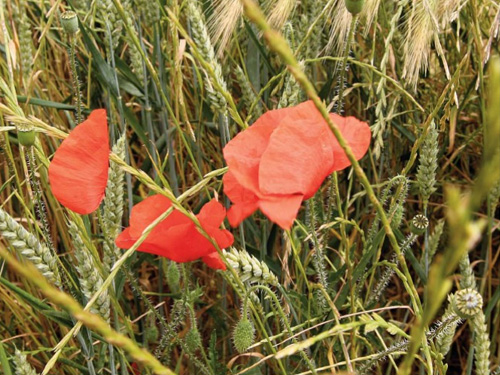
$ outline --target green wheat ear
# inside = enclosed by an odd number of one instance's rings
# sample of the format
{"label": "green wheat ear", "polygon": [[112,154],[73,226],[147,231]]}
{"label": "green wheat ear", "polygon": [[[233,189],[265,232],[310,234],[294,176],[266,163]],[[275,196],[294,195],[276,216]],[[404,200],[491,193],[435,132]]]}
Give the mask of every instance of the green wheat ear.
{"label": "green wheat ear", "polygon": [[20,6],[19,35],[19,39],[20,57],[24,81],[27,82],[32,71],[33,63],[33,55],[32,38],[32,34],[30,22],[28,18],[27,11],[27,6],[25,1],[20,1]]}
{"label": "green wheat ear", "polygon": [[[115,50],[118,46],[122,34],[123,28],[123,22],[118,13],[116,8],[111,0],[101,0],[96,2],[96,5],[98,13],[101,16],[104,23],[108,23],[111,31],[112,43],[112,49]],[[114,53],[111,50],[110,53]],[[106,27],[103,28],[106,29]]]}
{"label": "green wheat ear", "polygon": [[238,273],[242,282],[265,284],[274,285],[278,285],[278,280],[276,276],[263,261],[260,261],[249,253],[243,250],[239,251],[232,247],[229,251],[224,251],[225,256],[229,265]]}
{"label": "green wheat ear", "polygon": [[[83,294],[88,301],[97,293],[103,284],[104,280],[99,271],[96,262],[85,245],[83,240],[80,234],[80,230],[74,222],[69,222],[68,227],[70,235],[73,241],[74,249],[74,254],[77,261],[76,269],[78,270],[80,284]],[[100,294],[95,303],[91,308],[91,312],[101,315],[105,320],[109,321],[110,313],[110,300],[106,290]]]}
{"label": "green wheat ear", "polygon": [[56,256],[52,254],[48,248],[40,243],[36,237],[27,231],[24,227],[19,224],[6,212],[0,208],[0,233],[9,244],[34,264],[39,271],[51,282],[60,287],[62,284],[57,264],[57,260]]}
{"label": "green wheat ear", "polygon": [[[123,214],[124,198],[124,172],[115,161],[111,161],[109,169],[108,180],[105,195],[103,209],[103,232],[105,236],[105,240],[103,244],[103,262],[108,272],[116,260],[121,256],[121,252],[113,242],[120,231]],[[125,160],[125,133],[117,141],[112,150],[120,159]]]}
{"label": "green wheat ear", "polygon": [[[198,5],[196,0],[188,0],[186,6],[186,13],[189,19],[192,33],[192,37],[197,47],[202,58],[213,67],[215,74],[214,78],[219,86],[224,90],[227,90],[227,85],[224,79],[222,67],[217,60],[214,49],[210,39],[204,17]],[[215,89],[208,76],[204,81],[208,97],[208,100],[214,112],[225,115],[227,111],[227,102],[223,94]]]}
{"label": "green wheat ear", "polygon": [[437,157],[439,149],[438,138],[438,132],[433,122],[429,128],[428,132],[423,143],[420,153],[420,163],[417,174],[417,182],[424,205],[426,208],[430,197],[436,190],[436,181]]}
{"label": "green wheat ear", "polygon": [[12,356],[12,360],[15,366],[15,374],[18,375],[37,375],[36,371],[35,370],[28,361],[26,355],[21,352],[17,349],[16,349],[13,358]]}

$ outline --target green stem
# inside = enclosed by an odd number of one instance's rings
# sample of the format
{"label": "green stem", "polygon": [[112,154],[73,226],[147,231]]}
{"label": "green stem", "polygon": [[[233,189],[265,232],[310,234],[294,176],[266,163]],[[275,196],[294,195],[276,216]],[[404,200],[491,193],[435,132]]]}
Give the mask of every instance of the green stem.
{"label": "green stem", "polygon": [[337,113],[341,114],[344,106],[343,97],[345,86],[345,80],[347,65],[348,58],[351,48],[351,44],[354,38],[355,31],[358,18],[358,14],[352,17],[350,26],[349,33],[344,49],[343,60],[342,58],[341,64],[339,82],[339,89],[338,98]]}
{"label": "green stem", "polygon": [[[278,313],[288,332],[292,336],[294,335],[287,317],[282,308],[281,303],[278,299],[276,295],[269,287],[262,285],[255,285],[250,288],[246,291],[243,308],[243,313],[247,313],[247,306],[250,294],[258,289],[264,290],[273,300],[278,311]],[[317,374],[315,367],[308,356],[304,351],[300,351],[301,355],[306,362],[310,370],[313,374]],[[292,341],[296,342],[295,337]]]}
{"label": "green stem", "polygon": [[75,97],[77,114],[76,112],[76,122],[78,126],[83,120],[83,114],[82,116],[83,109],[81,92],[80,81],[78,75],[77,69],[76,52],[76,38],[73,34],[70,37],[70,45],[68,50],[69,56],[72,79],[73,90]]}

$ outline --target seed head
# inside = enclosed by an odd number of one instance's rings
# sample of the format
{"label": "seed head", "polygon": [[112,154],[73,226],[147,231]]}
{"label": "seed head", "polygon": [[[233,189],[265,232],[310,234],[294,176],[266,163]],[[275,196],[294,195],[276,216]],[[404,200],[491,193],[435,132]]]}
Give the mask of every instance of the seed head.
{"label": "seed head", "polygon": [[65,11],[65,12],[61,14],[60,19],[61,25],[63,29],[67,34],[72,35],[76,34],[77,33],[79,29],[78,20],[76,13],[72,11]]}
{"label": "seed head", "polygon": [[423,234],[427,228],[429,224],[429,223],[428,219],[423,215],[419,214],[415,216],[414,217],[411,222],[411,230],[414,234],[419,235]]}
{"label": "seed head", "polygon": [[453,307],[456,314],[462,318],[466,319],[471,318],[478,314],[482,310],[483,300],[481,295],[477,290],[470,288],[466,288],[468,289],[463,289],[455,293],[453,300]]}
{"label": "seed head", "polygon": [[345,5],[347,9],[352,15],[356,15],[360,13],[363,9],[363,8],[365,1],[366,0],[345,0]]}

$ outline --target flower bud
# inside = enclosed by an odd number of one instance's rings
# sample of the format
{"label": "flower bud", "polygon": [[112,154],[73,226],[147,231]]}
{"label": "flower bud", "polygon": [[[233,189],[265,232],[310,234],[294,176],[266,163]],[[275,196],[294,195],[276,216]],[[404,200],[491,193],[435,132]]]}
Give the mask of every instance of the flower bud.
{"label": "flower bud", "polygon": [[423,215],[419,214],[415,216],[414,216],[412,220],[410,225],[412,233],[419,235],[423,234],[427,228],[429,224],[429,223],[428,219]]}
{"label": "flower bud", "polygon": [[199,332],[197,328],[195,327],[191,327],[191,330],[186,334],[185,338],[185,342],[188,349],[191,353],[194,353],[201,345],[201,337]]}
{"label": "flower bud", "polygon": [[402,205],[398,205],[395,209],[391,222],[391,227],[394,229],[399,228],[403,219],[404,209]]}
{"label": "flower bud", "polygon": [[76,13],[72,11],[65,11],[65,12],[61,14],[60,19],[61,25],[63,29],[67,34],[72,35],[76,34],[77,33],[79,29],[78,20]]}
{"label": "flower bud", "polygon": [[236,349],[239,353],[244,353],[254,342],[255,330],[253,324],[245,317],[239,321],[235,328],[233,332],[233,339],[234,345]]}
{"label": "flower bud", "polygon": [[159,337],[159,331],[155,323],[155,320],[153,316],[149,316],[151,317],[148,320],[148,325],[145,330],[144,333],[145,341],[149,343],[153,343],[157,341]]}
{"label": "flower bud", "polygon": [[345,0],[345,5],[347,9],[352,15],[356,15],[360,13],[362,11],[365,1],[366,0]]}
{"label": "flower bud", "polygon": [[170,261],[167,270],[167,279],[168,287],[169,285],[171,291],[176,292],[179,288],[180,274],[178,266],[174,261]]}

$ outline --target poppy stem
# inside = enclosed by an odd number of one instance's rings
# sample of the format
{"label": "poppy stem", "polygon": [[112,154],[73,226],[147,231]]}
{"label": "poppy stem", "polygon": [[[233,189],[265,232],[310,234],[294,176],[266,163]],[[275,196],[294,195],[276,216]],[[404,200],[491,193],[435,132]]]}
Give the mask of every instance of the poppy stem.
{"label": "poppy stem", "polygon": [[74,92],[76,104],[76,125],[80,124],[83,120],[83,114],[82,116],[83,108],[80,81],[78,75],[77,69],[76,52],[76,43],[77,41],[75,35],[70,35],[69,38],[70,44],[68,50],[72,79],[73,92]]}
{"label": "poppy stem", "polygon": [[[273,301],[279,315],[281,323],[285,326],[285,328],[288,332],[294,343],[297,342],[290,325],[288,318],[282,308],[281,303],[275,293],[268,287],[264,285],[255,285],[250,288],[246,291],[243,309],[243,313],[246,314],[247,310],[247,306],[249,299],[250,294],[255,291],[259,289],[264,291]],[[300,354],[307,364],[312,374],[317,374],[316,368],[314,363],[306,352],[306,350],[301,350]]]}
{"label": "poppy stem", "polygon": [[351,46],[354,36],[358,18],[357,14],[352,17],[348,37],[345,44],[343,57],[341,63],[339,81],[338,80],[339,86],[337,108],[336,112],[339,114],[343,113],[344,103],[343,98],[345,86],[346,72],[348,68],[348,58],[351,50]]}
{"label": "poppy stem", "polygon": [[43,198],[40,182],[35,173],[36,163],[37,165],[34,149],[32,146],[26,149],[26,164],[28,169],[30,186],[33,192],[34,196],[34,203],[38,220],[40,220],[41,224],[41,228],[46,244],[51,252],[55,255],[55,250],[50,232],[49,225],[47,217],[47,212]]}

